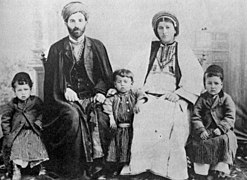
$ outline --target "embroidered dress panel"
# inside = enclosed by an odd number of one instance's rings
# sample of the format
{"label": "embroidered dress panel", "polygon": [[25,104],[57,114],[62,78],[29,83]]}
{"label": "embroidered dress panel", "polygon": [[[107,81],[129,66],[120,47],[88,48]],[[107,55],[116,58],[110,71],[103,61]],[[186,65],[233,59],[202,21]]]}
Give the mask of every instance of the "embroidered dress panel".
{"label": "embroidered dress panel", "polygon": [[[170,62],[173,62],[175,58],[176,44],[176,42],[173,42],[175,43],[168,45],[163,45],[162,43],[159,49],[159,52],[157,54],[157,58],[158,64],[161,70],[163,70],[167,65],[169,69],[172,66],[169,66]],[[169,72],[174,73],[174,69],[172,68],[167,70],[169,70]]]}
{"label": "embroidered dress panel", "polygon": [[[175,68],[175,62],[176,54],[175,56],[176,50],[176,42],[170,45],[166,45],[166,47],[163,46],[165,45],[161,45],[156,56],[156,58],[153,65],[149,75],[144,86],[144,91],[157,94],[163,94],[168,91],[172,91],[173,92],[176,88]],[[163,57],[162,53],[163,54],[165,55]],[[161,52],[164,51],[166,52]]]}

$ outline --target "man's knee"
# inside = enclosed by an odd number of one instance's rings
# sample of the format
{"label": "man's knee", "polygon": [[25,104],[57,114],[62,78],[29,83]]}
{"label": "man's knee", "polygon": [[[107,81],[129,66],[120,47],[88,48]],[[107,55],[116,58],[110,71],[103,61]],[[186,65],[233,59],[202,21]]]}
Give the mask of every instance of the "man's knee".
{"label": "man's knee", "polygon": [[60,123],[61,123],[68,128],[75,127],[77,128],[79,125],[79,121],[80,117],[79,113],[77,109],[71,106],[71,107],[66,109],[60,116]]}
{"label": "man's knee", "polygon": [[69,108],[71,109],[68,109],[64,117],[65,117],[73,121],[78,120],[79,120],[79,113],[77,109],[73,107]]}

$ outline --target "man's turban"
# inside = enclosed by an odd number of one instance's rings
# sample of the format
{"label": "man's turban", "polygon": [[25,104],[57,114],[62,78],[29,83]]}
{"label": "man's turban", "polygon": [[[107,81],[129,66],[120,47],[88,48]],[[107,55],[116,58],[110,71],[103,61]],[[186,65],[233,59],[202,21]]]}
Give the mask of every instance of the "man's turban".
{"label": "man's turban", "polygon": [[62,11],[62,16],[65,22],[67,22],[68,18],[73,14],[79,12],[80,12],[84,15],[86,20],[88,20],[89,16],[89,15],[86,5],[81,2],[77,1],[73,2],[71,2],[64,6],[63,10]]}

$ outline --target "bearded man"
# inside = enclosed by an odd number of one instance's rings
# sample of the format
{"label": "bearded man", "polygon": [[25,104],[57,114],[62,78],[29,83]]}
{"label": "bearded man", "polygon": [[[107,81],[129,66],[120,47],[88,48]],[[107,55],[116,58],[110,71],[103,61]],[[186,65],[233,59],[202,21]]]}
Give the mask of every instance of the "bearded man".
{"label": "bearded man", "polygon": [[53,44],[50,48],[47,60],[44,64],[45,73],[44,84],[44,102],[45,106],[44,115],[44,125],[43,138],[47,148],[50,159],[47,170],[48,168],[63,177],[74,178],[82,177],[85,172],[86,167],[94,163],[98,166],[93,166],[96,173],[101,167],[101,161],[105,154],[107,145],[106,140],[106,131],[107,127],[104,114],[102,112],[102,104],[105,99],[105,95],[107,91],[112,85],[112,69],[110,64],[105,46],[98,40],[85,36],[85,31],[89,17],[87,9],[83,3],[79,2],[72,2],[64,6],[62,12],[62,16],[69,33],[68,36]]}

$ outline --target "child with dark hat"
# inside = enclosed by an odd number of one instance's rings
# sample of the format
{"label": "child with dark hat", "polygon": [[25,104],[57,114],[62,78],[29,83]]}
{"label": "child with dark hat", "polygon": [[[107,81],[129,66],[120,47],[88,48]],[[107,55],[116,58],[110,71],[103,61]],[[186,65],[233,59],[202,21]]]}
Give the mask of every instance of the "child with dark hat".
{"label": "child with dark hat", "polygon": [[233,131],[234,127],[236,109],[235,111],[235,105],[230,95],[229,95],[223,91],[223,81],[224,77],[223,70],[220,66],[216,65],[210,65],[206,70],[204,74],[204,84],[206,92],[201,95],[197,101],[194,107],[192,118],[192,133],[193,137],[192,144],[193,155],[192,160],[194,164],[194,169],[199,179],[214,179],[223,178],[227,177],[230,173],[229,166],[233,164],[234,158],[236,153],[237,145],[237,140],[235,135]]}

